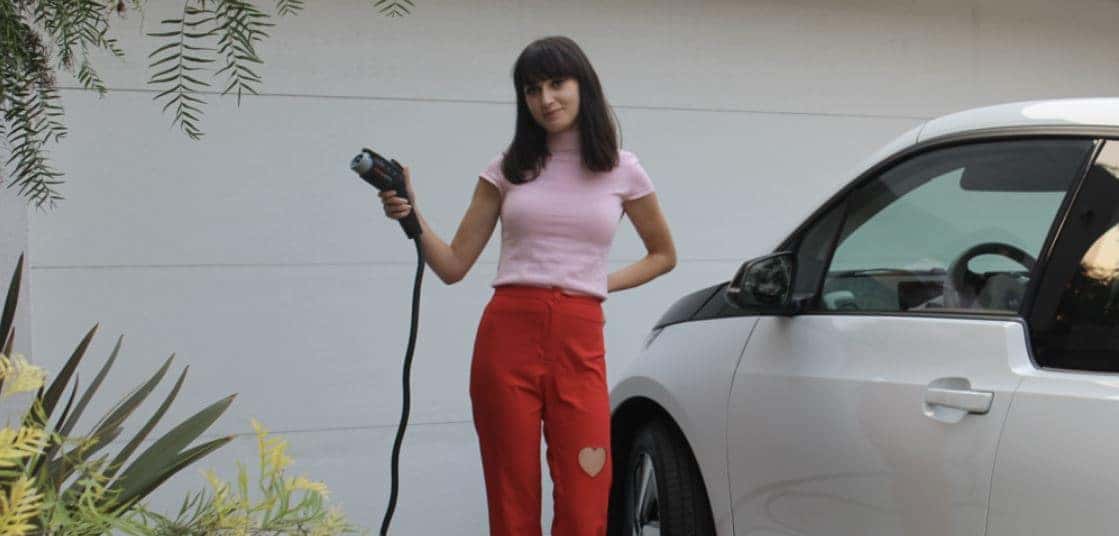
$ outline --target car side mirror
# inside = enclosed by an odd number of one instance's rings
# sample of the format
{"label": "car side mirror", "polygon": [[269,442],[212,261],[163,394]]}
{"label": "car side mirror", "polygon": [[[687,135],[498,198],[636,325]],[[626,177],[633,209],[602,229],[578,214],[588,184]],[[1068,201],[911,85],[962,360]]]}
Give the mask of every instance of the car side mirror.
{"label": "car side mirror", "polygon": [[727,302],[736,307],[762,312],[782,314],[791,314],[795,313],[792,298],[792,283],[794,279],[796,261],[793,252],[780,252],[746,261],[738,270],[726,288],[724,295]]}

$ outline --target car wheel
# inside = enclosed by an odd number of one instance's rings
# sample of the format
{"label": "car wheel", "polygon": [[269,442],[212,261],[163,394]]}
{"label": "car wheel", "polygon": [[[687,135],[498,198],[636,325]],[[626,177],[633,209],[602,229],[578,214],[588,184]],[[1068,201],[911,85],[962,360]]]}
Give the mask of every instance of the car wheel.
{"label": "car wheel", "polygon": [[623,471],[619,473],[621,488],[620,536],[712,536],[714,532],[709,503],[695,462],[686,444],[662,421],[654,420],[639,428],[628,451]]}

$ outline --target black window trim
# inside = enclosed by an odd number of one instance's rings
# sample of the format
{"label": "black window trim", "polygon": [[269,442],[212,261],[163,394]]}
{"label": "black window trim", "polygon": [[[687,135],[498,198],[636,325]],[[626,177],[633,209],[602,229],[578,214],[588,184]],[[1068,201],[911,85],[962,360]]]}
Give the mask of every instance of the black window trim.
{"label": "black window trim", "polygon": [[1026,320],[1028,330],[1028,320],[1032,314],[1038,289],[1052,260],[1058,237],[1063,233],[1073,208],[1075,207],[1089,173],[1109,138],[1100,138],[1095,139],[1093,148],[1062,202],[1054,222],[1044,242],[1042,251],[1038,258],[1038,264],[1035,268],[1035,276],[1031,278],[1024,293],[1021,307],[1018,316]]}
{"label": "black window trim", "polygon": [[[1037,290],[1045,280],[1045,271],[1039,270],[1036,281],[1032,281],[1026,295],[1030,301],[1023,300],[1028,307],[1022,316],[1023,333],[1029,359],[1035,370],[1063,374],[1093,376],[1097,377],[1101,375],[1114,376],[1119,375],[1119,371],[1097,370],[1085,368],[1076,368],[1056,366],[1041,363],[1036,354],[1034,346],[1033,329],[1030,323],[1035,313],[1034,308]],[[1074,208],[1078,206],[1081,193],[1088,180],[1088,176],[1103,150],[1110,143],[1119,145],[1119,133],[1113,133],[1099,137],[1085,170],[1078,179],[1076,191],[1067,198],[1061,215],[1060,228],[1047,239],[1045,265],[1040,267],[1047,271],[1056,249],[1056,238],[1062,235]]]}

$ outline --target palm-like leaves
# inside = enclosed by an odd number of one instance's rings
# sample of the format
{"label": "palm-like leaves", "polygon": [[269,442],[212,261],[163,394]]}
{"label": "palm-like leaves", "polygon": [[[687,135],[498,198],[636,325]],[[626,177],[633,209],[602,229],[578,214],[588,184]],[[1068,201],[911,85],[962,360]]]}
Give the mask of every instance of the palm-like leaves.
{"label": "palm-like leaves", "polygon": [[381,14],[391,17],[398,17],[410,13],[410,8],[414,7],[412,0],[375,0],[374,7],[378,8]]}
{"label": "palm-like leaves", "polygon": [[220,0],[215,6],[215,20],[221,23],[218,29],[219,40],[217,53],[224,58],[226,65],[215,73],[215,77],[226,73],[228,82],[223,94],[227,94],[236,89],[239,105],[243,91],[259,94],[254,86],[260,85],[263,80],[247,65],[251,63],[262,64],[253,45],[268,36],[264,29],[271,26],[266,15],[250,3],[243,0]]}
{"label": "palm-like leaves", "polygon": [[[222,95],[236,91],[239,105],[243,93],[257,94],[262,80],[249,65],[262,63],[254,46],[268,35],[264,30],[271,25],[266,14],[246,0],[188,0],[181,18],[162,20],[164,31],[147,34],[167,41],[148,56],[152,59],[150,69],[162,69],[152,75],[149,84],[166,88],[154,98],[167,100],[163,109],[174,108],[173,124],[177,124],[193,140],[202,136],[199,124],[204,101],[199,95],[209,84],[202,75],[214,61],[213,52],[225,62],[213,75],[227,77]],[[289,11],[294,8],[290,6],[282,6]]]}
{"label": "palm-like leaves", "polygon": [[[3,309],[0,313],[0,341],[7,341],[4,345],[6,349],[10,346],[10,342],[14,339],[14,317],[18,301],[18,295],[22,280],[22,274],[24,258],[22,254],[18,261],[7,292]],[[10,351],[5,351],[4,354],[10,354]]]}
{"label": "palm-like leaves", "polygon": [[[63,198],[58,190],[63,174],[51,166],[46,147],[65,135],[61,102],[55,90],[54,70],[63,68],[74,74],[84,88],[104,95],[108,88],[89,59],[89,51],[101,49],[123,57],[116,40],[108,36],[113,11],[122,12],[126,3],[119,0],[0,0],[0,136],[7,140],[6,153],[0,152],[0,184],[5,183],[4,168],[10,169],[13,179],[8,186],[17,187],[20,194],[39,206],[51,205]],[[148,35],[163,41],[151,54],[149,85],[161,89],[155,100],[164,101],[163,112],[172,111],[172,123],[193,140],[203,136],[200,125],[205,102],[202,95],[209,90],[211,77],[223,78],[221,95],[236,93],[239,102],[245,93],[257,94],[263,81],[252,65],[263,63],[256,46],[268,36],[264,29],[271,26],[269,15],[257,7],[256,0],[183,0],[182,17],[162,21],[160,31]],[[414,8],[413,0],[370,0],[374,8],[387,17],[400,17]],[[275,11],[280,17],[302,13],[305,0],[276,0]],[[143,0],[130,0],[133,9],[141,9]]]}
{"label": "palm-like leaves", "polygon": [[[121,433],[124,421],[135,412],[166,375],[174,357],[169,358],[149,379],[135,389],[107,413],[74,448],[66,450],[64,443],[115,361],[121,345],[119,338],[108,359],[80,398],[76,371],[98,329],[95,325],[84,337],[48,387],[40,390],[24,420],[25,427],[47,430],[47,440],[43,448],[28,458],[21,474],[0,474],[0,489],[11,485],[5,480],[20,476],[31,476],[40,486],[60,494],[62,501],[77,500],[91,486],[104,486],[98,509],[109,511],[129,508],[182,469],[232,440],[233,436],[222,437],[191,447],[191,443],[198,439],[230,405],[235,396],[229,396],[210,405],[174,427],[128,463],[168,409],[180,390],[186,375],[185,368],[170,392],[142,427],[109,462],[107,455],[101,455]],[[24,262],[22,255],[11,280],[0,320],[0,333],[10,341]],[[97,478],[75,472],[89,466],[102,469]]]}
{"label": "palm-like leaves", "polygon": [[55,86],[51,56],[57,57],[57,67],[74,71],[75,59],[79,65],[76,75],[84,87],[100,92],[106,87],[87,58],[90,49],[106,49],[119,56],[123,53],[108,35],[109,2],[100,0],[42,0],[35,2],[15,2],[11,0],[0,0],[0,114],[2,121],[0,131],[7,139],[11,152],[3,165],[12,169],[20,194],[40,206],[52,204],[62,198],[57,189],[63,175],[50,165],[46,147],[49,142],[56,142],[67,133],[62,121],[62,108]]}
{"label": "palm-like leaves", "polygon": [[34,80],[24,80],[10,86],[0,104],[0,113],[8,127],[6,134],[11,153],[4,165],[12,168],[15,176],[14,186],[18,186],[19,193],[41,206],[52,204],[62,197],[55,187],[61,183],[61,173],[54,169],[49,162],[45,145],[51,141],[56,142],[66,135],[66,129],[61,122],[62,110],[57,92],[53,89],[39,84]]}
{"label": "palm-like leaves", "polygon": [[276,5],[276,11],[280,16],[295,15],[302,11],[304,7],[304,0],[277,0]]}
{"label": "palm-like leaves", "polygon": [[203,135],[197,125],[202,113],[200,106],[206,102],[199,96],[201,91],[210,84],[200,78],[198,73],[205,70],[205,65],[214,61],[204,55],[211,49],[196,44],[211,34],[203,28],[214,21],[210,11],[196,7],[188,0],[184,6],[182,18],[161,20],[166,31],[147,34],[153,37],[161,37],[171,39],[148,56],[154,60],[148,67],[164,69],[153,74],[148,84],[169,86],[156,96],[155,100],[168,99],[162,110],[174,107],[173,125],[178,124],[184,133],[193,139],[199,139]]}

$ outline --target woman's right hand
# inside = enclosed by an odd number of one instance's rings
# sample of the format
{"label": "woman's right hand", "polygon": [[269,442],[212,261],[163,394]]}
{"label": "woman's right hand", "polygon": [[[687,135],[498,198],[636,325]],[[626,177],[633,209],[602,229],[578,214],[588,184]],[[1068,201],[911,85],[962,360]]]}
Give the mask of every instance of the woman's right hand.
{"label": "woman's right hand", "polygon": [[[382,201],[385,214],[389,218],[395,220],[399,220],[409,215],[412,210],[412,204],[406,199],[397,195],[394,190],[385,190],[378,193]],[[413,201],[415,198],[410,182],[410,176],[409,167],[403,167],[404,173],[404,180],[408,196]]]}

